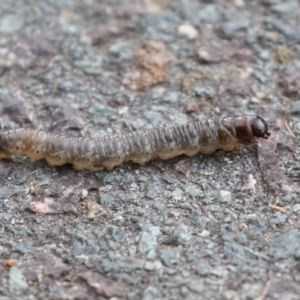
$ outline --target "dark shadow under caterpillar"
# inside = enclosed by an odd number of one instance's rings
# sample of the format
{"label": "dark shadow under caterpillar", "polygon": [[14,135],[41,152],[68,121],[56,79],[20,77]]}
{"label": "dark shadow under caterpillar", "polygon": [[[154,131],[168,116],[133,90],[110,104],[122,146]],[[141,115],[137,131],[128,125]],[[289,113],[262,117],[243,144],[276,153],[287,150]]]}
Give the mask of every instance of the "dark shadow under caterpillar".
{"label": "dark shadow under caterpillar", "polygon": [[53,166],[67,163],[71,163],[76,170],[98,168],[102,166],[109,170],[125,161],[131,161],[143,165],[148,161],[156,157],[163,159],[168,159],[184,153],[189,156],[194,155],[199,152],[207,154],[211,153],[218,149],[222,149],[228,151],[233,151],[241,144],[255,144],[257,138],[266,138],[270,135],[267,124],[260,116],[241,116],[233,117],[221,118],[217,120],[211,119],[189,123],[185,125],[177,125],[145,131],[141,131],[120,135],[110,135],[105,137],[93,139],[87,138],[72,138],[30,129],[18,129],[7,131],[0,133],[0,158],[7,158],[13,155],[26,155],[33,160],[46,159],[49,165]]}

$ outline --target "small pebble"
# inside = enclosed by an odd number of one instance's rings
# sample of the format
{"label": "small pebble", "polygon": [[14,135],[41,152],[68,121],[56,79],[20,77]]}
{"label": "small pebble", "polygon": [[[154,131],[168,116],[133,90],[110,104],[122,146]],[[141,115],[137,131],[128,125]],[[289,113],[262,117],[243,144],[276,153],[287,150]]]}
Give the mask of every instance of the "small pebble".
{"label": "small pebble", "polygon": [[191,25],[187,24],[183,24],[178,27],[178,31],[179,35],[185,36],[186,37],[191,40],[196,38],[198,34],[197,30]]}
{"label": "small pebble", "polygon": [[217,201],[219,201],[221,203],[226,203],[231,202],[232,198],[232,196],[231,192],[224,190],[220,190],[218,194],[217,195]]}
{"label": "small pebble", "polygon": [[300,100],[297,100],[292,103],[291,113],[295,115],[296,115],[300,114]]}

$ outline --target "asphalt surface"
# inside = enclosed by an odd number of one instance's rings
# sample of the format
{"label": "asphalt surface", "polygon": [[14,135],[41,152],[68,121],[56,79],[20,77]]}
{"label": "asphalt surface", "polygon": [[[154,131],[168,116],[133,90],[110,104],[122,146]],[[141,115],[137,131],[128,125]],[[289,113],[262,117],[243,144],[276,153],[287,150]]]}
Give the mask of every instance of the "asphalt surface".
{"label": "asphalt surface", "polygon": [[66,135],[97,137],[201,120],[207,117],[221,117],[248,114],[260,114],[270,125],[272,132],[270,139],[255,146],[244,147],[242,153],[219,152],[215,155],[182,156],[166,161],[155,159],[143,167],[128,162],[110,172],[104,170],[77,172],[69,166],[50,168],[45,161],[32,162],[23,156],[0,161],[0,300],[17,299],[206,299],[227,300],[300,299],[300,203],[299,199],[300,153],[299,146],[300,124],[300,1],[252,0],[210,1],[188,0],[103,1],[89,0],[27,0],[19,1],[1,0],[0,5],[0,130],[23,127],[39,129]]}

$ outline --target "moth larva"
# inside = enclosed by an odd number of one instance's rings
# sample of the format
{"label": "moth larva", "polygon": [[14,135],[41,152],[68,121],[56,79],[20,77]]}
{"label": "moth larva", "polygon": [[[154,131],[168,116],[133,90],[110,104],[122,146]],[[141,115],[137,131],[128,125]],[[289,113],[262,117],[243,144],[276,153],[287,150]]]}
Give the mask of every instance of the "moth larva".
{"label": "moth larva", "polygon": [[94,139],[86,138],[70,138],[30,129],[20,129],[12,130],[0,133],[0,158],[7,158],[13,155],[26,155],[33,160],[46,159],[50,166],[60,165],[71,162],[76,170],[98,168],[102,166],[110,170],[115,166],[119,165],[124,161],[131,161],[143,165],[148,161],[155,157],[163,159],[168,159],[184,153],[189,156],[194,155],[199,152],[206,154],[211,153],[218,149],[230,151],[235,150],[239,144],[254,144],[257,138],[263,138],[267,139],[270,134],[267,123],[259,116],[241,116],[239,117],[233,117],[221,118],[217,120],[211,119],[189,123],[185,125],[177,125],[145,131],[141,131],[120,135],[111,135],[101,138]]}

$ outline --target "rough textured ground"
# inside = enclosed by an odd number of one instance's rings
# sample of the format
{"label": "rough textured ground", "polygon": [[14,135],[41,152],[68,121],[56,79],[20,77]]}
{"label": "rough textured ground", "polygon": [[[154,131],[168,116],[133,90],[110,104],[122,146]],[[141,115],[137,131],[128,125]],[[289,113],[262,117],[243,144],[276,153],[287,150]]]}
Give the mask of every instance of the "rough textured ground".
{"label": "rough textured ground", "polygon": [[198,155],[192,158],[181,157],[167,161],[153,160],[143,167],[128,162],[112,171],[76,172],[69,166],[51,168],[43,161],[33,163],[24,157],[0,161],[0,300],[19,299],[220,299],[300,299],[300,203],[299,199],[300,153],[299,146],[300,124],[300,1],[254,0],[173,0],[147,0],[143,1],[101,0],[1,0],[0,5],[0,93],[1,107],[0,124],[2,129],[25,127],[36,128],[68,135],[98,137],[106,134],[126,132],[211,117],[245,114],[261,114],[272,126],[272,138],[256,147],[245,148],[242,154],[221,152],[212,156]]}

